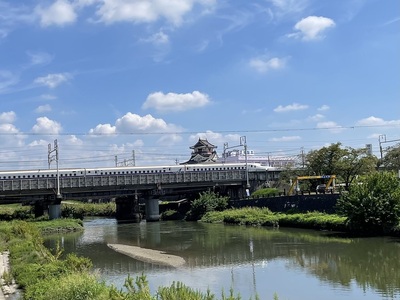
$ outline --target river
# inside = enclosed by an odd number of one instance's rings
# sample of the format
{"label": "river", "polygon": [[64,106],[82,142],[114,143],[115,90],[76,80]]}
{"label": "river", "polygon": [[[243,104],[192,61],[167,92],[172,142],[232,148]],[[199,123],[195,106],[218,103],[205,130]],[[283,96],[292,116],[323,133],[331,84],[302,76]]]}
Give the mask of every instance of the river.
{"label": "river", "polygon": [[[95,268],[106,282],[121,288],[127,276],[146,275],[153,293],[157,290],[157,286],[169,286],[174,281],[179,281],[191,287],[205,292],[208,289],[220,298],[223,290],[227,296],[231,288],[245,300],[258,295],[260,299],[273,299],[274,292],[282,299],[296,300],[303,299],[366,299],[400,299],[400,239],[387,237],[361,238],[345,238],[331,232],[283,228],[278,229],[235,226],[178,221],[120,224],[114,219],[93,218],[84,220],[84,232],[58,235],[47,238],[45,243],[49,247],[55,249],[58,242],[64,249],[64,254],[72,252],[91,259]],[[183,257],[187,263],[184,267],[175,269],[139,261],[110,249],[106,244],[123,244],[158,250]]]}

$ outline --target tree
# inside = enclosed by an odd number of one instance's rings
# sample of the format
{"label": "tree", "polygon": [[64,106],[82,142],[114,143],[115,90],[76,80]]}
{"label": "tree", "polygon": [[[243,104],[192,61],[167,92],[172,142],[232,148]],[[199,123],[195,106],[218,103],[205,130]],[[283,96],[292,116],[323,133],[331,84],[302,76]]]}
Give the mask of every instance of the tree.
{"label": "tree", "polygon": [[317,150],[310,151],[306,156],[306,169],[308,173],[307,175],[335,175],[344,182],[347,188],[352,183],[357,176],[367,174],[374,171],[376,168],[377,162],[377,158],[369,154],[366,148],[356,149],[349,147],[341,148],[341,143],[337,143]]}
{"label": "tree", "polygon": [[211,191],[200,193],[200,198],[196,199],[191,203],[191,207],[186,216],[186,220],[191,221],[196,221],[200,219],[206,212],[213,211],[221,211],[225,209],[228,205],[228,197],[223,197],[218,194]]}
{"label": "tree", "polygon": [[383,158],[379,161],[379,167],[383,168],[384,170],[393,171],[391,170],[396,171],[400,170],[400,144],[395,145],[397,146],[389,147],[386,152],[386,153]]}
{"label": "tree", "polygon": [[394,173],[385,172],[379,173],[378,172],[367,176],[358,184],[352,184],[349,189],[348,193],[343,193],[337,203],[337,208],[339,213],[347,217],[347,221],[350,228],[355,231],[360,231],[371,234],[386,233],[399,223],[400,217],[400,184],[398,179]]}

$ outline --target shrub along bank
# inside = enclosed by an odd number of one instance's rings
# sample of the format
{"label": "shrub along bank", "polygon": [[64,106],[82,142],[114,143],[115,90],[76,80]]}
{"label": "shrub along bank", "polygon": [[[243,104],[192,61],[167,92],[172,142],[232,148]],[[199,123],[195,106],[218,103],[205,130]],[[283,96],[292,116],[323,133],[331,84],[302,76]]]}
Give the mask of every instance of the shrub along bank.
{"label": "shrub along bank", "polygon": [[230,209],[219,212],[209,212],[204,215],[201,220],[202,222],[213,223],[222,223],[242,225],[261,226],[270,226],[277,227],[281,226],[302,228],[331,230],[340,231],[346,231],[346,217],[318,212],[300,213],[291,214],[275,213],[271,212],[268,208],[264,208],[246,207],[248,208],[234,209]]}

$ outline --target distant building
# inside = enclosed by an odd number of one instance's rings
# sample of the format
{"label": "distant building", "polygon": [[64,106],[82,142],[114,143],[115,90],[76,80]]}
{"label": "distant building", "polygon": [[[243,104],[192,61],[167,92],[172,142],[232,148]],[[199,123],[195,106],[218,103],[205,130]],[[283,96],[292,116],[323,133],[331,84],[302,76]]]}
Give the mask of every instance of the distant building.
{"label": "distant building", "polygon": [[217,161],[218,160],[218,156],[216,150],[214,150],[218,147],[210,143],[205,139],[199,139],[197,143],[193,146],[189,148],[193,150],[192,151],[191,156],[189,160],[180,164],[189,164],[208,163],[212,163]]}
{"label": "distant building", "polygon": [[[263,155],[265,156],[255,154],[254,150],[247,150],[247,163],[260,163],[261,165],[279,168],[289,167],[293,167],[297,165],[298,160],[298,156],[277,156]],[[245,163],[246,157],[244,150],[233,150],[231,151],[227,151],[219,161],[223,161],[229,163],[239,163],[237,162]]]}

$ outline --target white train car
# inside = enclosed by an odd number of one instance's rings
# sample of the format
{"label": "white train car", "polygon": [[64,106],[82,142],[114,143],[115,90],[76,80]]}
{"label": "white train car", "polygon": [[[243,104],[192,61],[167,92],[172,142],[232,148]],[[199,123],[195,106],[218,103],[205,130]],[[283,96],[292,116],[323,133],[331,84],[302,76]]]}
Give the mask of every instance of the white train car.
{"label": "white train car", "polygon": [[[117,167],[95,168],[77,168],[59,169],[58,172],[60,177],[77,177],[123,175],[130,175],[165,173],[196,172],[207,172],[214,171],[214,172],[234,170],[246,170],[246,163],[211,163],[209,164],[189,164],[185,165],[145,166]],[[34,179],[41,178],[49,178],[57,176],[57,169],[39,169],[37,170],[20,170],[0,171],[0,180]],[[248,172],[264,172],[268,171],[268,167],[255,163],[248,163],[247,168]]]}

